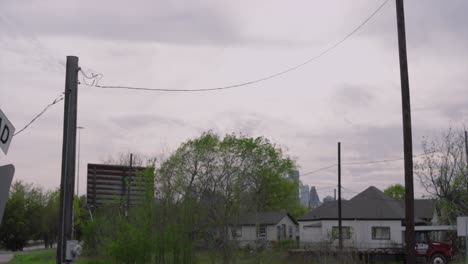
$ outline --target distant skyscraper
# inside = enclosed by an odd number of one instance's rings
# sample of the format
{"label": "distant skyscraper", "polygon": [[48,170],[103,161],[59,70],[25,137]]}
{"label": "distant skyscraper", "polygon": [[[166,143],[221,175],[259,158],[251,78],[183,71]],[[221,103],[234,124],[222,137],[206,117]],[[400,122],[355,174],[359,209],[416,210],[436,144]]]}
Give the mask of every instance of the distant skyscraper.
{"label": "distant skyscraper", "polygon": [[318,207],[321,203],[316,189],[315,186],[312,186],[310,189],[309,201],[308,208],[314,208]]}
{"label": "distant skyscraper", "polygon": [[299,189],[300,185],[299,176],[299,172],[298,170],[294,170],[291,174],[287,176],[290,180],[294,181],[297,185],[297,187],[296,192],[292,195],[294,195],[295,199],[300,199],[300,194]]}
{"label": "distant skyscraper", "polygon": [[289,178],[294,181],[298,183],[299,183],[299,171],[297,170],[293,170],[292,174],[288,175],[288,179]]}
{"label": "distant skyscraper", "polygon": [[305,207],[309,207],[309,200],[310,196],[309,185],[302,185],[301,183],[300,190],[300,201],[301,205]]}

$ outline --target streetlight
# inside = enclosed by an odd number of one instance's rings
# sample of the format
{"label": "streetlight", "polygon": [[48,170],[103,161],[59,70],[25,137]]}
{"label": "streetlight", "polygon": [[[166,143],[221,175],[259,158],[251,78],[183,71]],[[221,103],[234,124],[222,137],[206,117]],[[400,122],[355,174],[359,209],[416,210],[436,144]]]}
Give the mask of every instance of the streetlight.
{"label": "streetlight", "polygon": [[81,130],[85,128],[81,126],[77,126],[76,128],[78,131],[78,158],[77,175],[77,194],[79,200],[79,180],[80,162],[80,138]]}

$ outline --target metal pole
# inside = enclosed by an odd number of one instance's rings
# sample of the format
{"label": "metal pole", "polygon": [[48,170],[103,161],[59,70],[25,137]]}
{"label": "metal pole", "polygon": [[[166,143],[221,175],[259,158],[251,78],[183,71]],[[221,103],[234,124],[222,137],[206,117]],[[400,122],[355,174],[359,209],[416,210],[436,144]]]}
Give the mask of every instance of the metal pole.
{"label": "metal pole", "polygon": [[411,114],[408,65],[407,61],[406,40],[404,9],[404,5],[403,0],[396,0],[396,11],[397,17],[398,39],[399,54],[400,68],[401,88],[402,104],[403,130],[404,154],[405,180],[405,203],[406,245],[406,263],[415,263],[416,259],[414,245],[415,247],[414,216],[414,198],[413,175],[413,162],[412,158],[413,154],[412,147]]}
{"label": "metal pole", "polygon": [[77,99],[78,77],[79,66],[78,65],[78,57],[72,56],[67,56],[65,90],[64,118],[62,156],[61,182],[60,189],[60,202],[58,228],[58,237],[56,263],[61,264],[65,262],[66,242],[71,239],[73,227],[73,205],[74,191],[76,152],[76,132],[77,110]]}
{"label": "metal pole", "polygon": [[339,229],[338,233],[339,245],[339,249],[342,250],[343,248],[342,228],[342,210],[341,205],[342,207],[341,200],[341,144],[342,143],[338,142],[338,229]]}
{"label": "metal pole", "polygon": [[467,192],[468,190],[468,134],[466,130],[464,131],[465,141],[465,156],[466,160],[465,169],[465,179],[467,180],[466,185],[467,183]]}
{"label": "metal pole", "polygon": [[130,172],[127,183],[128,184],[127,195],[127,211],[129,210],[130,204],[130,200],[131,184],[131,179],[133,171],[132,172],[133,155],[134,154],[130,153]]}
{"label": "metal pole", "polygon": [[78,153],[77,170],[77,195],[79,199],[79,186],[80,168],[80,153],[81,139],[80,141],[81,135],[81,129],[85,128],[83,127],[79,126],[77,127],[78,131]]}

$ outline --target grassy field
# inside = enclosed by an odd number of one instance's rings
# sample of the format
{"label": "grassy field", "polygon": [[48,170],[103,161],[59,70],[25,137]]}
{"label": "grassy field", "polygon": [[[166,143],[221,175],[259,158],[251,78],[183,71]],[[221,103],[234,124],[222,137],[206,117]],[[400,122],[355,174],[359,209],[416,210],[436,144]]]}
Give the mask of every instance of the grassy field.
{"label": "grassy field", "polygon": [[[54,249],[44,249],[42,250],[37,250],[25,252],[17,253],[13,259],[8,264],[55,264],[55,260],[56,250]],[[109,262],[96,260],[80,257],[76,263],[79,264],[106,264],[111,262]]]}
{"label": "grassy field", "polygon": [[[310,260],[305,259],[293,259],[286,254],[288,253],[281,251],[268,251],[255,254],[247,252],[237,252],[236,256],[237,258],[236,264],[281,264],[285,263],[300,264],[306,263],[311,264]],[[10,264],[55,264],[55,249],[45,249],[43,250],[37,250],[26,252],[16,254]],[[197,255],[196,263],[203,264],[222,263],[222,262],[219,256],[210,254],[205,252]],[[110,261],[102,260],[95,260],[83,257],[78,258],[77,264],[110,264]],[[450,264],[465,264],[464,260],[461,259],[456,261],[450,262]],[[339,263],[332,260],[320,261],[320,262],[325,263]],[[345,262],[349,264],[353,262]],[[388,262],[386,264],[394,264]]]}

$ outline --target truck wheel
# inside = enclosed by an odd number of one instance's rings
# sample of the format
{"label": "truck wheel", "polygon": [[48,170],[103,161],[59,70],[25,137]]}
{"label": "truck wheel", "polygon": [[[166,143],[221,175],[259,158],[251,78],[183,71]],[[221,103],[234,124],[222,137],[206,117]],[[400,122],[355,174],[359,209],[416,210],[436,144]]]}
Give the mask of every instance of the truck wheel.
{"label": "truck wheel", "polygon": [[447,264],[446,258],[441,254],[437,254],[439,253],[435,254],[431,257],[431,259],[430,263],[433,264]]}

